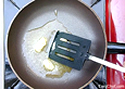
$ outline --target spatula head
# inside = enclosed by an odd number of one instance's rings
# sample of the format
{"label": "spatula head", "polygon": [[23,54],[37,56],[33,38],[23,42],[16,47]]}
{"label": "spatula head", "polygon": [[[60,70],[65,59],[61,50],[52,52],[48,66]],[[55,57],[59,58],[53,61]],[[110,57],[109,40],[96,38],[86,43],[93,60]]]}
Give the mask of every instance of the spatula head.
{"label": "spatula head", "polygon": [[50,49],[49,54],[49,58],[55,61],[68,66],[75,69],[80,70],[83,66],[84,63],[87,58],[88,60],[88,55],[89,57],[88,53],[91,43],[91,41],[87,39],[82,38],[71,34],[63,33],[65,32],[59,32],[59,30],[56,34]]}

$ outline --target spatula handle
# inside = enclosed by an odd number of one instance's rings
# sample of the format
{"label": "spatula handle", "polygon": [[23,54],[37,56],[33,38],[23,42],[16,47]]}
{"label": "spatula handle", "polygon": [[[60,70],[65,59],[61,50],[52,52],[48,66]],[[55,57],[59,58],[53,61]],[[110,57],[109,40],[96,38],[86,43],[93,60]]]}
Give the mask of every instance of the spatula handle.
{"label": "spatula handle", "polygon": [[110,62],[103,60],[100,58],[90,55],[89,58],[91,60],[98,63],[106,66],[117,70],[125,73],[125,68]]}

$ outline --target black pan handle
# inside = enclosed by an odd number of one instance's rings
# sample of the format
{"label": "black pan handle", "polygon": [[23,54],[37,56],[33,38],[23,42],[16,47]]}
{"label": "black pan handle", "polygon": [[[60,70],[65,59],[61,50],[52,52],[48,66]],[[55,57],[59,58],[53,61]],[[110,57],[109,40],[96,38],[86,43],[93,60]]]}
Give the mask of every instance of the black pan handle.
{"label": "black pan handle", "polygon": [[108,44],[107,49],[108,47],[107,52],[109,54],[125,54],[125,43],[118,43],[112,42],[108,42]]}

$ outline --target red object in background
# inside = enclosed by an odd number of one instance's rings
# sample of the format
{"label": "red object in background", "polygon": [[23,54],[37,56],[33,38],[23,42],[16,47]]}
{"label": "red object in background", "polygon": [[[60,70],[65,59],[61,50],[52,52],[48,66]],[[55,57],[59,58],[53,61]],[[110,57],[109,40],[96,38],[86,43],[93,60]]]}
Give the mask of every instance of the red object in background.
{"label": "red object in background", "polygon": [[[106,0],[106,28],[107,40],[110,42],[120,42],[125,43],[125,0]],[[107,89],[125,89],[125,73],[120,72],[110,68],[107,68]],[[118,65],[123,66],[123,65],[125,61],[125,54],[108,54],[106,59],[108,60],[106,61],[109,61]]]}

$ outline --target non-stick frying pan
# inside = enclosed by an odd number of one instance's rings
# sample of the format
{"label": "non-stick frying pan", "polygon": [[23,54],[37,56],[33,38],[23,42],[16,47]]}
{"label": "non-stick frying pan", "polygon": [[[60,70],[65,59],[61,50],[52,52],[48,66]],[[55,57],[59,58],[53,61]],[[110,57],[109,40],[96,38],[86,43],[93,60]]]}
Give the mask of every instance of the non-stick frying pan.
{"label": "non-stick frying pan", "polygon": [[56,18],[55,14],[54,13],[55,10],[58,10],[58,20],[63,23],[66,28],[71,32],[75,33],[75,35],[82,36],[80,37],[86,38],[92,41],[92,46],[91,44],[90,52],[94,55],[99,57],[103,59],[105,59],[106,54],[107,50],[107,40],[105,35],[104,28],[98,17],[93,11],[92,9],[91,9],[83,3],[79,1],[75,0],[36,0],[28,5],[19,12],[16,16],[11,25],[7,35],[7,51],[10,63],[13,70],[20,80],[22,80],[24,84],[25,84],[31,88],[40,89],[75,89],[82,88],[86,86],[96,77],[102,66],[101,65],[91,61],[86,61],[81,71],[73,70],[75,72],[71,73],[71,76],[68,76],[67,80],[66,80],[62,78],[58,79],[44,78],[38,76],[32,71],[27,67],[27,65],[23,59],[25,59],[22,52],[22,48],[21,43],[22,45],[24,35],[28,29],[31,29],[39,27],[52,20]]}

